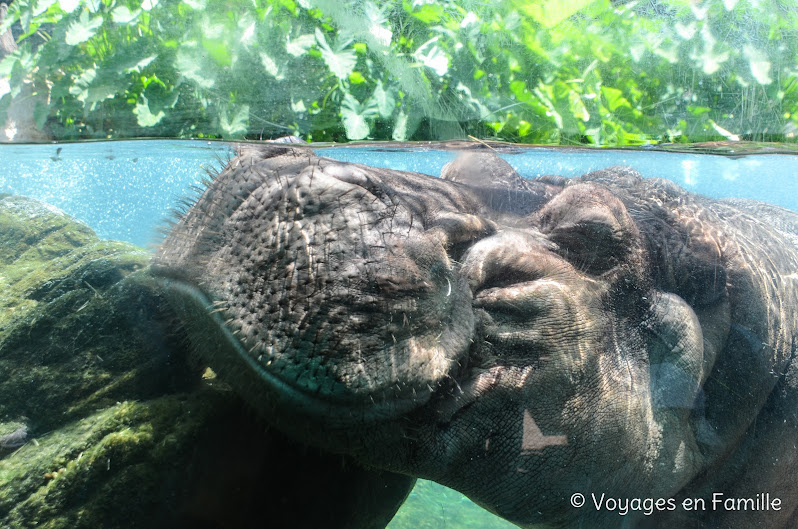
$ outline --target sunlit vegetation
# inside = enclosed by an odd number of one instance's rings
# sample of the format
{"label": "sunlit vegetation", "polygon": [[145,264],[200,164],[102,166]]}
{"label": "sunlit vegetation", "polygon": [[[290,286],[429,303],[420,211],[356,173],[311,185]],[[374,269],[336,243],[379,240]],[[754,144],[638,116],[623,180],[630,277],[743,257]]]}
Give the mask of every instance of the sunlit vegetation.
{"label": "sunlit vegetation", "polygon": [[314,141],[450,139],[472,136],[527,143],[617,145],[718,140],[792,141],[798,122],[798,9],[792,0],[507,0],[491,2],[438,0],[15,0],[0,34],[10,26],[20,48],[0,62],[0,74],[10,82],[0,85],[0,122],[15,97],[30,97],[26,85],[33,88],[35,124],[59,139],[146,137],[269,138],[291,134]]}

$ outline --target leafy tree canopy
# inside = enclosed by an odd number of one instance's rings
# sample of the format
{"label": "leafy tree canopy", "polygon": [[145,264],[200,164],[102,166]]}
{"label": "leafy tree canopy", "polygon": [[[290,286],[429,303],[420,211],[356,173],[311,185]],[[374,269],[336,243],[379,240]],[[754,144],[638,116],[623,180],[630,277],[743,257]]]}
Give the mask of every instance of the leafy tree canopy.
{"label": "leafy tree canopy", "polygon": [[152,137],[268,138],[292,134],[314,141],[449,139],[468,135],[527,143],[617,145],[735,139],[790,141],[798,125],[798,7],[790,0],[503,0],[488,3],[472,0],[14,0],[0,34],[10,27],[19,47],[0,63],[0,123],[15,99],[34,97],[34,122],[57,139]]}

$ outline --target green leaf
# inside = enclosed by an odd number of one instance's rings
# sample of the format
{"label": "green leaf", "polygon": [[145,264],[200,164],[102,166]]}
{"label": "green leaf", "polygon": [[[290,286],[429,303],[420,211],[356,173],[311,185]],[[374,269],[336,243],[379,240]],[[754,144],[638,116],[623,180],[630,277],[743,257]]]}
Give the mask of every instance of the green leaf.
{"label": "green leaf", "polygon": [[514,96],[515,95],[516,99],[522,102],[527,101],[531,98],[531,94],[528,92],[525,81],[515,80],[510,83],[510,89]]}
{"label": "green leaf", "polygon": [[139,73],[145,68],[153,61],[158,57],[152,54],[151,56],[143,58],[134,65],[130,67],[125,69],[128,72],[135,72]]}
{"label": "green leaf", "polygon": [[0,80],[4,77],[8,78],[16,65],[20,62],[17,56],[11,54],[4,57],[0,62]]}
{"label": "green leaf", "polygon": [[407,131],[407,127],[408,117],[404,112],[400,112],[395,121],[392,136],[393,141],[406,141],[408,137]]}
{"label": "green leaf", "polygon": [[69,93],[75,96],[79,100],[85,102],[88,92],[89,87],[96,76],[96,70],[92,68],[86,70],[76,79],[74,83],[69,89]]}
{"label": "green leaf", "polygon": [[80,3],[80,0],[59,0],[59,4],[61,9],[68,14],[73,12],[77,8]]}
{"label": "green leaf", "polygon": [[204,10],[207,4],[207,0],[183,0],[184,4],[195,10]]}
{"label": "green leaf", "polygon": [[383,89],[382,81],[378,82],[373,94],[372,97],[380,116],[386,119],[390,118],[392,115],[396,106],[396,102],[394,96]]}
{"label": "green leaf", "polygon": [[562,21],[595,2],[596,0],[517,0],[513,2],[521,12],[532,18],[546,28],[552,28]]}
{"label": "green leaf", "polygon": [[89,11],[83,10],[78,20],[74,21],[67,30],[65,38],[66,44],[73,46],[84,42],[90,39],[96,32],[103,22],[103,18],[100,16],[89,18]]}
{"label": "green leaf", "polygon": [[445,52],[437,45],[439,37],[434,37],[420,46],[414,54],[414,57],[425,66],[433,70],[439,76],[445,75],[449,69],[449,59]]}
{"label": "green leaf", "polygon": [[294,101],[292,97],[291,103],[291,107],[293,112],[298,114],[306,112],[307,110],[303,100],[295,101]]}
{"label": "green leaf", "polygon": [[7,78],[10,88],[10,97],[15,98],[20,95],[26,76],[26,68],[22,65],[23,61],[20,59],[11,61],[11,71]]}
{"label": "green leaf", "polygon": [[701,36],[704,43],[703,51],[694,50],[690,57],[696,61],[697,65],[701,65],[703,72],[707,75],[711,75],[718,71],[723,63],[727,61],[730,55],[728,51],[717,52],[715,48],[717,42],[706,25],[701,32]]}
{"label": "green leaf", "polygon": [[32,10],[32,16],[37,17],[48,10],[57,0],[38,0],[35,5],[35,6]]}
{"label": "green leaf", "polygon": [[366,80],[362,73],[355,71],[350,74],[348,78],[350,83],[355,85],[364,83]]}
{"label": "green leaf", "polygon": [[126,25],[134,21],[140,14],[141,10],[130,11],[126,6],[117,6],[112,12],[112,20],[116,23],[120,25]]}
{"label": "green leaf", "polygon": [[256,27],[257,23],[251,19],[247,18],[241,20],[239,23],[241,37],[239,38],[239,42],[248,48],[255,44],[256,44]]}
{"label": "green leaf", "polygon": [[204,39],[202,43],[203,46],[217,65],[224,67],[230,66],[233,61],[231,53],[230,55],[230,50],[225,40],[220,38],[221,39]]}
{"label": "green leaf", "polygon": [[375,40],[381,45],[387,47],[391,44],[392,32],[390,28],[390,22],[388,17],[389,5],[385,5],[379,8],[373,1],[367,1],[363,7],[365,17],[368,22],[368,31]]}
{"label": "green leaf", "polygon": [[192,81],[199,87],[209,89],[213,87],[216,82],[212,74],[204,67],[202,54],[196,48],[196,43],[190,43],[183,46],[178,50],[175,61],[175,66],[180,75]]}
{"label": "green leaf", "polygon": [[551,97],[551,93],[545,93],[551,91],[551,86],[547,87],[542,85],[533,89],[533,92],[540,102],[546,109],[546,116],[553,119],[558,130],[563,128],[563,122],[562,117],[556,109]]}
{"label": "green leaf", "polygon": [[444,12],[443,8],[440,4],[434,3],[436,4],[426,4],[417,9],[412,12],[412,16],[423,22],[425,24],[430,25],[438,22],[443,18]]}
{"label": "green leaf", "polygon": [[286,35],[286,51],[295,57],[305,54],[313,46],[316,41],[315,35],[308,34],[304,34],[293,39]]}
{"label": "green leaf", "polygon": [[619,108],[624,106],[626,107],[630,107],[628,100],[623,95],[622,91],[611,87],[601,86],[601,92],[603,97],[606,102],[606,105],[610,112],[614,112]]}
{"label": "green leaf", "polygon": [[331,72],[341,80],[347,79],[349,75],[354,69],[357,59],[356,54],[353,49],[348,48],[351,40],[337,42],[333,47],[328,44],[324,35],[319,28],[315,28],[315,35],[321,52],[322,58]]}
{"label": "green leaf", "polygon": [[281,80],[285,79],[285,75],[273,59],[264,52],[260,52],[259,55],[263,66],[266,72],[277,80]]}
{"label": "green leaf", "polygon": [[114,97],[119,87],[118,82],[118,77],[115,71],[107,69],[88,69],[77,79],[69,89],[69,93],[75,96],[77,100],[81,101],[89,110],[93,110],[96,104],[110,98]]}
{"label": "green leaf", "polygon": [[746,44],[743,49],[744,54],[749,62],[751,73],[758,83],[765,85],[769,84],[773,81],[770,75],[771,63],[768,59],[767,54],[757,49],[750,45]]}
{"label": "green leaf", "polygon": [[249,105],[241,105],[231,119],[228,119],[228,110],[225,108],[222,112],[220,118],[220,126],[223,138],[241,137],[247,132],[249,119]]}
{"label": "green leaf", "polygon": [[582,100],[581,96],[576,91],[572,90],[569,93],[569,97],[570,109],[573,116],[587,123],[590,119],[590,115]]}
{"label": "green leaf", "polygon": [[368,136],[370,132],[370,128],[367,119],[377,116],[377,108],[371,100],[366,104],[362,104],[355,99],[351,94],[346,93],[341,109],[341,114],[346,132],[347,139],[356,140],[362,139]]}
{"label": "green leaf", "polygon": [[83,0],[83,6],[88,9],[92,13],[98,13],[103,6],[104,2],[103,0]]}
{"label": "green leaf", "polygon": [[137,118],[138,125],[142,127],[151,127],[158,124],[165,116],[164,112],[161,110],[156,114],[152,113],[149,107],[149,103],[146,97],[142,94],[143,103],[137,103],[133,111]]}
{"label": "green leaf", "polygon": [[35,125],[38,130],[42,130],[46,122],[47,118],[49,114],[49,105],[45,102],[37,99],[36,105],[34,109],[33,116]]}
{"label": "green leaf", "polygon": [[682,39],[687,40],[692,39],[695,34],[697,30],[697,26],[695,21],[692,21],[688,24],[684,24],[677,22],[673,25],[676,32]]}

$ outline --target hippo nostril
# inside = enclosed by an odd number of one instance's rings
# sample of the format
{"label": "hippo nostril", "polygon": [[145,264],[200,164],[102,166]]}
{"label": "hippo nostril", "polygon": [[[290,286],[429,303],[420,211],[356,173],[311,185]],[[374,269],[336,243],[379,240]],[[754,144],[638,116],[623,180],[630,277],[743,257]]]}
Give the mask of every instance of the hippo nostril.
{"label": "hippo nostril", "polygon": [[450,259],[459,261],[469,248],[478,241],[495,233],[497,229],[495,222],[475,215],[446,211],[438,213],[432,218],[427,220],[427,234],[430,238],[435,239],[444,247]]}
{"label": "hippo nostril", "polygon": [[552,244],[535,234],[522,231],[504,231],[492,237],[487,238],[473,245],[466,254],[461,272],[468,281],[475,298],[482,292],[490,289],[510,287],[514,285],[533,282],[545,278],[558,276],[567,271],[569,265],[552,252]]}

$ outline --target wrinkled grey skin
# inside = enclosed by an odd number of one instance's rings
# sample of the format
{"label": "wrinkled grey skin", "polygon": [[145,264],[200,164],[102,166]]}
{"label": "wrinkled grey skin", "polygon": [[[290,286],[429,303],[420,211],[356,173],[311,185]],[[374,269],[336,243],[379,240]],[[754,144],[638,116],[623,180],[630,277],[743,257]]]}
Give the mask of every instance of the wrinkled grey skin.
{"label": "wrinkled grey skin", "polygon": [[[798,214],[748,201],[714,201],[694,195],[663,179],[644,179],[628,168],[610,168],[570,180],[554,176],[525,181],[495,155],[471,152],[444,168],[442,178],[336,162],[299,147],[243,147],[172,230],[153,262],[200,355],[272,423],[293,437],[384,470],[431,479],[461,491],[486,508],[524,527],[794,526],[798,492],[794,477],[798,465],[795,356],[798,324]],[[706,510],[619,514],[594,508],[590,493],[617,498],[705,498]],[[730,512],[710,508],[713,491],[740,498],[766,492],[782,501],[778,511]],[[585,507],[573,508],[568,501],[576,491],[588,497]]]}

